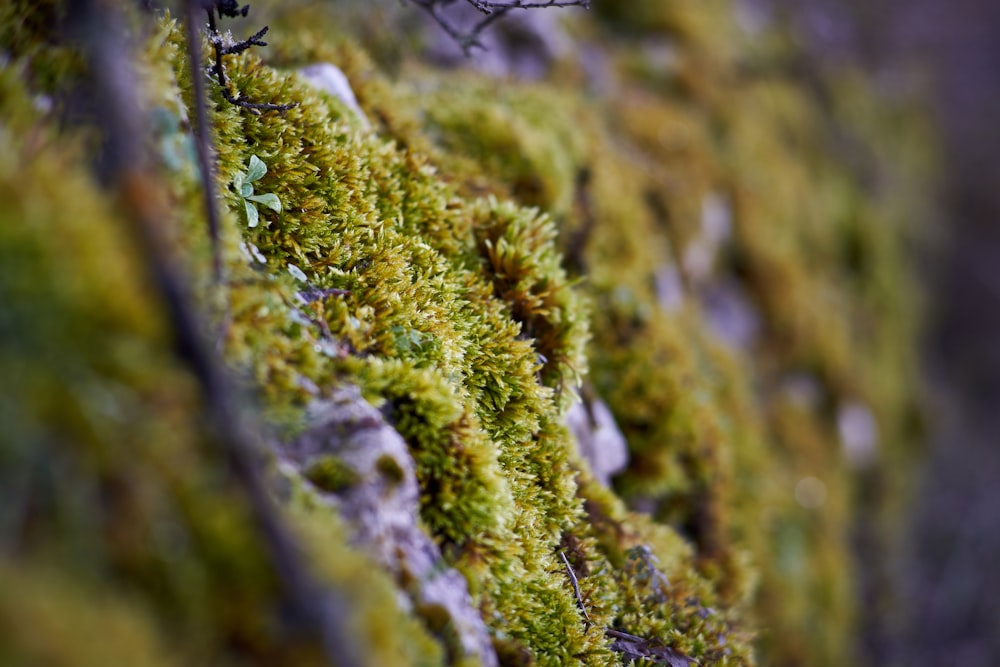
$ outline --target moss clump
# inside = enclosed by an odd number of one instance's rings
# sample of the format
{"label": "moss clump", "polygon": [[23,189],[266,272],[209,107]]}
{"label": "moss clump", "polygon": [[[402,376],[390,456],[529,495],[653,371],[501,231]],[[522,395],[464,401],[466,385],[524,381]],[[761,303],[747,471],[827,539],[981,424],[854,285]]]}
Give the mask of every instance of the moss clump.
{"label": "moss clump", "polygon": [[[0,70],[3,90],[1,140],[5,157],[0,170],[0,190],[6,203],[0,216],[0,292],[6,305],[0,323],[0,354],[6,375],[1,389],[4,430],[0,438],[4,504],[2,577],[6,594],[0,613],[4,662],[87,665],[111,662],[133,664],[320,664],[319,645],[284,621],[282,592],[251,508],[201,417],[197,385],[175,358],[162,307],[151,288],[126,224],[88,176],[78,149],[58,147],[47,124],[16,112],[30,103],[14,65]],[[322,529],[329,537],[322,556],[351,571],[337,586],[351,588],[364,637],[410,623],[395,606],[388,577],[369,568],[363,555],[350,551],[331,516]],[[426,664],[418,627],[403,652],[398,644],[380,642],[370,664]]]}
{"label": "moss clump", "polygon": [[[718,596],[737,606],[752,590],[746,555],[752,552],[762,580],[755,611],[768,632],[762,642],[769,664],[836,664],[847,659],[860,612],[848,582],[856,568],[846,535],[881,515],[882,552],[861,555],[865,569],[884,569],[891,539],[890,510],[853,503],[901,486],[916,436],[911,427],[917,406],[912,373],[917,318],[903,249],[909,241],[903,222],[917,213],[921,184],[927,182],[925,154],[886,160],[905,146],[928,146],[918,119],[871,102],[858,74],[819,74],[820,96],[783,72],[783,63],[798,56],[778,36],[765,37],[759,50],[736,29],[727,3],[693,6],[653,2],[599,8],[613,27],[576,24],[575,30],[606,47],[614,100],[578,93],[587,76],[575,63],[561,63],[545,85],[492,85],[414,69],[405,78],[418,79],[438,149],[473,159],[523,203],[541,206],[555,216],[569,264],[585,278],[596,314],[589,357],[593,390],[608,402],[632,449],[632,464],[615,486],[629,503],[679,530],[696,546],[696,568],[715,585]],[[877,463],[845,460],[837,415],[860,406],[878,423],[881,457]],[[713,300],[721,292],[746,312],[735,349]],[[892,181],[901,193],[890,206],[857,174],[858,163]],[[802,507],[795,497],[798,483],[817,477],[827,492],[823,506]],[[544,160],[531,158],[544,134]]]}
{"label": "moss clump", "polygon": [[[181,32],[168,17],[148,25],[137,60],[144,103],[160,121],[151,139],[162,160],[172,245],[203,313],[227,313],[222,353],[273,439],[290,439],[306,424],[307,406],[349,382],[380,408],[410,448],[420,489],[420,520],[467,583],[504,665],[620,664],[623,655],[608,628],[705,664],[752,665],[756,627],[770,629],[761,642],[767,664],[843,662],[857,605],[842,576],[852,566],[845,536],[858,515],[849,492],[869,479],[841,457],[834,415],[844,405],[865,405],[885,435],[883,473],[905,457],[914,402],[908,387],[913,313],[907,302],[900,215],[854,177],[825,128],[831,117],[869,147],[885,121],[874,108],[862,119],[824,105],[739,38],[727,4],[638,3],[628,9],[603,5],[609,24],[577,22],[570,32],[598,45],[614,99],[583,90],[588,75],[576,62],[561,62],[543,83],[492,82],[395,60],[391,79],[360,47],[329,41],[326,11],[285,11],[271,53],[285,65],[332,58],[346,70],[375,129],[369,132],[335,99],[251,51],[224,58],[235,89],[251,99],[297,103],[284,113],[249,114],[226,102],[214,85],[210,107],[223,205],[224,285],[213,286],[199,183],[187,133],[192,83]],[[109,618],[136,608],[127,651],[165,662],[308,664],[319,659],[318,645],[282,625],[280,586],[250,509],[200,417],[196,384],[170,353],[170,328],[113,208],[84,174],[81,154],[53,146],[55,119],[32,120],[25,86],[54,91],[75,83],[76,71],[47,59],[42,32],[20,42],[0,71],[3,214],[0,242],[0,360],[15,380],[0,410],[7,428],[0,475],[29,480],[42,458],[60,472],[29,484],[32,513],[0,573],[24,571],[26,589],[47,591],[65,574],[81,584],[64,595],[67,616],[109,576],[130,593],[106,592]],[[321,582],[347,601],[351,631],[367,649],[365,664],[466,664],[458,631],[433,604],[401,609],[396,585],[351,548],[336,515],[295,475],[268,464],[286,476],[283,517],[295,530]],[[631,465],[610,491],[593,481],[562,421],[582,382],[609,405],[631,449]],[[248,225],[242,195],[231,187],[254,155],[268,167],[254,188],[278,196],[282,206]],[[722,292],[743,306],[755,323],[741,339],[721,324],[711,296]],[[353,484],[353,475],[334,458],[323,458],[303,478],[328,492]],[[807,476],[826,485],[826,503],[796,503],[795,488]],[[826,84],[840,96],[863,96],[856,81]],[[43,656],[29,632],[11,651]],[[679,57],[665,66],[654,47],[669,41]],[[0,14],[3,36],[28,9]],[[738,66],[738,57],[761,58],[753,77]],[[21,630],[0,605],[0,628],[15,634]],[[394,459],[376,465],[391,480],[402,472]],[[159,642],[170,635],[186,638],[176,655]],[[636,34],[653,47],[635,51]]]}
{"label": "moss clump", "polygon": [[396,459],[389,455],[382,455],[375,461],[375,470],[391,485],[398,484],[403,481],[405,472]]}
{"label": "moss clump", "polygon": [[338,493],[356,484],[359,480],[359,474],[335,456],[328,455],[319,458],[311,463],[304,473],[304,477],[316,486],[320,490],[331,493]]}

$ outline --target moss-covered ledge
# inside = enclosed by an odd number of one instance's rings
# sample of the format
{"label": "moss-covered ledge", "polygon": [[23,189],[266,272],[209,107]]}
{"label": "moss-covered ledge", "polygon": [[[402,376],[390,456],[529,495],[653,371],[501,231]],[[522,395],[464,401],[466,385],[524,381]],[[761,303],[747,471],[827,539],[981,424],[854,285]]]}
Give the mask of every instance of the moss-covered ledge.
{"label": "moss-covered ledge", "polygon": [[[827,107],[804,85],[780,73],[787,43],[746,40],[723,1],[691,6],[647,0],[628,12],[595,2],[598,19],[569,17],[566,38],[599,60],[600,82],[582,59],[554,58],[540,82],[495,81],[402,59],[384,37],[332,9],[254,2],[252,20],[272,19],[271,47],[225,56],[226,74],[242,96],[295,106],[257,114],[229,103],[210,80],[210,114],[222,210],[223,284],[213,284],[203,194],[191,137],[192,81],[182,29],[169,15],[134,17],[135,62],[170,221],[169,238],[209,331],[225,331],[218,350],[241,392],[239,400],[271,449],[259,453],[281,518],[292,532],[322,595],[337,599],[364,665],[611,665],[643,659],[652,664],[839,664],[847,658],[858,607],[848,535],[862,511],[889,518],[893,507],[856,505],[875,484],[899,485],[892,465],[912,455],[914,322],[901,225],[925,175],[900,171],[892,158],[920,128],[873,101],[859,78],[823,80],[838,105]],[[20,593],[0,602],[0,661],[16,664],[320,664],[318,648],[296,632],[246,499],[214,447],[192,375],[172,354],[170,325],[118,210],[90,175],[87,132],[64,123],[82,63],[51,23],[61,3],[14,3],[0,11],[0,200],[0,363],[8,377],[0,391],[0,576]],[[581,399],[592,425],[618,429],[629,447],[629,464],[609,487],[595,479],[566,424],[567,410]],[[344,71],[357,103],[316,88],[299,68],[327,62]],[[899,189],[897,198],[870,191],[852,170],[859,159]],[[96,646],[82,629],[105,618],[113,650]],[[856,456],[874,446],[868,423],[878,426],[878,456]],[[837,155],[845,132],[859,154]],[[678,54],[664,65],[660,45]]]}

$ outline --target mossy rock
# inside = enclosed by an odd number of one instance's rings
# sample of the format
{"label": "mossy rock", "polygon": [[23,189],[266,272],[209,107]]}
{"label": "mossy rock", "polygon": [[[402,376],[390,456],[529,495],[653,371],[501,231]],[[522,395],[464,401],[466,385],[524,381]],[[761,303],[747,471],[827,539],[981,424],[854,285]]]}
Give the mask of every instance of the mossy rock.
{"label": "mossy rock", "polygon": [[[367,41],[329,11],[255,3],[252,11],[276,16],[271,45],[223,58],[232,89],[247,99],[296,105],[255,115],[226,101],[214,81],[208,83],[222,217],[223,283],[216,285],[190,128],[193,87],[182,29],[170,16],[134,17],[139,99],[153,126],[146,143],[156,155],[170,249],[208,332],[223,332],[218,351],[263,442],[289,442],[309,426],[309,406],[354,385],[406,442],[420,488],[418,519],[450,568],[461,573],[502,665],[615,665],[630,656],[607,630],[698,664],[841,664],[862,609],[849,584],[854,565],[847,535],[865,511],[890,520],[893,507],[857,505],[854,492],[882,476],[893,488],[905,486],[894,466],[913,457],[915,311],[901,220],[914,209],[890,205],[852,170],[858,158],[916,205],[926,174],[894,170],[892,156],[921,128],[873,101],[860,77],[820,78],[825,91],[844,103],[830,107],[739,33],[727,2],[598,5],[605,21],[572,17],[568,33],[591,42],[608,70],[613,94],[586,87],[587,69],[571,59],[553,64],[551,77],[531,83],[493,80],[386,55],[384,34]],[[79,85],[83,59],[48,23],[61,5],[15,3],[0,12],[4,49],[0,73],[0,363],[7,377],[0,392],[0,501],[0,576],[24,595],[54,597],[51,610],[0,603],[0,660],[84,665],[116,660],[139,664],[322,664],[321,642],[294,630],[267,542],[207,420],[197,378],[173,352],[173,324],[123,211],[88,173],[92,135],[36,108]],[[300,472],[281,465],[280,447],[258,452],[281,521],[298,543],[318,590],[340,601],[364,665],[469,664],[457,631],[432,603],[405,603],[405,584],[369,563],[336,509],[305,488],[337,495],[358,481],[334,455]],[[579,391],[605,400],[630,446],[631,464],[610,489],[594,481],[563,422]],[[859,469],[841,452],[836,416],[852,405],[878,423],[881,457]],[[335,97],[312,88],[293,68],[321,58],[347,73],[371,128]],[[735,346],[714,316],[712,290],[734,283],[758,326]],[[84,632],[64,630],[92,596],[120,641],[121,653],[97,651]],[[59,652],[37,639],[40,626],[67,639]],[[669,42],[679,59],[664,69],[655,49]],[[376,466],[389,482],[403,473],[391,457]],[[817,484],[804,505],[795,488],[807,477]],[[845,132],[861,153],[836,153]],[[676,276],[676,295],[664,294],[665,275]]]}

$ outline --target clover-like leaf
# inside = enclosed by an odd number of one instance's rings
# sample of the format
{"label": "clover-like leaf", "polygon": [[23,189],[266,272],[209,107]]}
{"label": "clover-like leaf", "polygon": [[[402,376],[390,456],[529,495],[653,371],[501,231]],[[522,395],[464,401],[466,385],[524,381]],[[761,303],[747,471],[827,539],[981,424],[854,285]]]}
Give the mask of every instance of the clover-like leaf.
{"label": "clover-like leaf", "polygon": [[255,228],[259,223],[259,214],[255,205],[249,201],[244,200],[245,209],[249,228]]}
{"label": "clover-like leaf", "polygon": [[233,179],[233,189],[242,196],[245,175],[241,172],[237,172]]}
{"label": "clover-like leaf", "polygon": [[247,199],[262,204],[272,210],[279,213],[282,211],[282,207],[279,197],[272,193],[258,195],[246,196]]}
{"label": "clover-like leaf", "polygon": [[251,155],[247,174],[245,180],[249,182],[257,181],[267,173],[267,168],[264,162],[259,159],[256,155]]}
{"label": "clover-like leaf", "polygon": [[253,186],[248,182],[244,182],[241,186],[239,191],[241,196],[245,198],[248,198],[252,196],[254,192]]}

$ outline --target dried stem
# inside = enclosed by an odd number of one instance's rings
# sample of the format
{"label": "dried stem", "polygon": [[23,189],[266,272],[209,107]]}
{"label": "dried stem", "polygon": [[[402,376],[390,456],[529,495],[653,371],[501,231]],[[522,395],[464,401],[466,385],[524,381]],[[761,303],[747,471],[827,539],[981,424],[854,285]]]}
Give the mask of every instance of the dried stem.
{"label": "dried stem", "polygon": [[197,16],[201,3],[197,0],[188,0],[185,4],[187,46],[193,83],[196,126],[196,150],[201,174],[206,216],[208,221],[210,239],[212,247],[212,271],[213,281],[217,287],[223,283],[223,269],[221,247],[219,214],[216,202],[214,164],[211,153],[212,140],[206,114],[207,98],[202,74],[201,55],[201,41],[197,28]]}
{"label": "dried stem", "polygon": [[483,13],[490,13],[497,10],[516,9],[532,9],[554,7],[562,7],[579,6],[589,10],[589,0],[541,0],[537,1],[511,0],[507,2],[498,1],[488,2],[477,0],[466,0]]}
{"label": "dried stem", "polygon": [[[297,103],[280,104],[251,102],[230,92],[229,87],[230,82],[226,72],[223,59],[224,55],[239,54],[254,46],[264,46],[268,44],[261,40],[270,27],[266,26],[247,39],[237,42],[230,42],[219,33],[214,12],[218,10],[221,16],[247,15],[249,4],[235,11],[225,9],[221,3],[216,3],[216,8],[207,7],[208,27],[208,39],[214,50],[215,60],[210,70],[216,78],[223,96],[229,103],[259,115],[263,111],[284,111],[296,107]],[[194,5],[201,4],[200,0],[190,0],[186,4],[189,9]],[[188,23],[193,23],[189,16]]]}
{"label": "dried stem", "polygon": [[443,9],[453,4],[454,0],[408,0],[424,11],[451,37],[456,41],[466,55],[470,55],[474,48],[485,48],[479,38],[483,31],[510,11],[516,9],[539,9],[555,7],[581,7],[589,10],[590,0],[466,0],[464,2],[486,16],[467,29],[460,28],[449,18]]}
{"label": "dried stem", "polygon": [[593,624],[586,610],[579,586],[578,579],[564,552],[560,550],[559,554],[564,564],[572,585],[576,597],[577,603],[586,621],[587,629]]}
{"label": "dried stem", "polygon": [[642,660],[671,667],[687,667],[699,664],[697,660],[688,657],[668,647],[659,639],[648,639],[610,628],[606,628],[605,633],[606,637],[614,640],[609,648],[616,652],[622,654],[623,659],[631,663]]}

